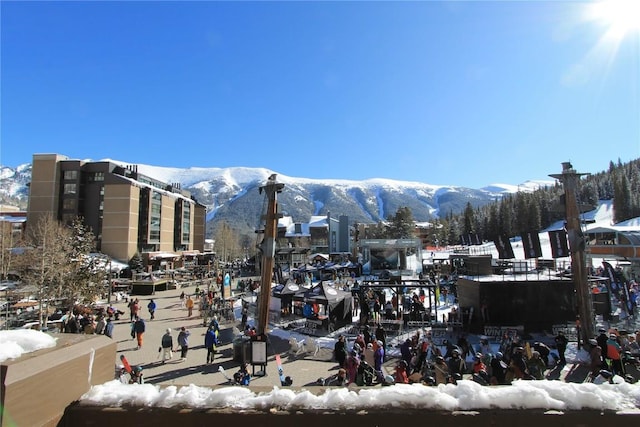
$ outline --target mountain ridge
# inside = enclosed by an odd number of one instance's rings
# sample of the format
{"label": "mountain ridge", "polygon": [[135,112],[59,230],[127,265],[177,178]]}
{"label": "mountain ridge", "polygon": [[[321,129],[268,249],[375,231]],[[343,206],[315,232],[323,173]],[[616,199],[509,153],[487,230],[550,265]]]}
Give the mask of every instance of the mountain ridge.
{"label": "mountain ridge", "polygon": [[[410,208],[416,221],[426,222],[447,214],[462,212],[469,202],[475,208],[494,201],[505,195],[519,191],[532,191],[540,187],[555,184],[552,180],[530,180],[519,185],[505,184],[492,184],[476,189],[458,186],[430,184],[381,178],[374,178],[365,180],[319,179],[290,177],[266,168],[233,167],[227,168],[175,168],[131,163],[110,159],[103,160],[123,165],[135,165],[140,173],[169,184],[177,183],[208,208],[207,219],[209,231],[222,221],[244,233],[253,232],[260,227],[264,198],[258,191],[270,175],[276,173],[278,182],[285,184],[283,192],[279,194],[278,201],[281,213],[292,217],[295,222],[306,222],[313,216],[330,214],[334,217],[346,214],[352,222],[373,223],[384,220],[395,213],[401,206]],[[24,164],[14,168],[0,166],[0,202],[26,209],[31,171],[31,164]]]}

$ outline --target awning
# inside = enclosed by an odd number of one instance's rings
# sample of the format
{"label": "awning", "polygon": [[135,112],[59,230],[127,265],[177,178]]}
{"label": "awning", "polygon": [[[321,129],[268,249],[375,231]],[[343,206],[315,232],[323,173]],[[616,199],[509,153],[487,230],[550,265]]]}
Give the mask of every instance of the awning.
{"label": "awning", "polygon": [[148,252],[149,260],[168,259],[172,259],[177,258],[181,255],[171,252]]}
{"label": "awning", "polygon": [[39,302],[35,301],[22,301],[24,302],[19,302],[13,305],[12,308],[21,308],[19,309],[25,308],[34,307],[39,305]]}

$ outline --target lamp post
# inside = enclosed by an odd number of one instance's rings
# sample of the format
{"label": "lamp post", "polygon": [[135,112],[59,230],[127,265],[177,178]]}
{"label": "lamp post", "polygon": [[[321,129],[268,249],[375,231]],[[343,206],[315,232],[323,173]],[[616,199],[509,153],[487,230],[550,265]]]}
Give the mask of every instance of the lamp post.
{"label": "lamp post", "polygon": [[112,278],[112,262],[110,257],[108,257],[107,266],[108,264],[108,289],[107,304],[111,306],[112,286],[111,280]]}

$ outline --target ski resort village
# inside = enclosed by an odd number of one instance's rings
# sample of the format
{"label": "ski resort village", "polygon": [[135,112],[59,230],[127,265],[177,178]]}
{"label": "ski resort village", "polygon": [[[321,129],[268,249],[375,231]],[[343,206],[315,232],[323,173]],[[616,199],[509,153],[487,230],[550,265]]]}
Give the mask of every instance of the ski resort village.
{"label": "ski resort village", "polygon": [[[323,416],[340,414],[339,424],[365,418],[388,424],[427,412],[440,424],[504,422],[527,410],[521,425],[537,423],[594,425],[635,418],[640,410],[637,281],[640,265],[640,219],[617,221],[615,199],[586,204],[583,196],[588,177],[566,161],[547,184],[501,195],[502,200],[531,197],[550,188],[557,194],[556,219],[539,229],[519,229],[516,234],[480,232],[472,217],[483,211],[468,204],[452,234],[453,221],[416,221],[404,206],[380,222],[355,221],[340,212],[316,212],[304,220],[291,217],[280,201],[290,188],[273,172],[237,191],[260,196],[261,209],[252,240],[240,237],[225,221],[213,226],[212,210],[179,183],[163,182],[163,174],[144,175],[145,167],[113,161],[83,161],[56,154],[34,154],[26,210],[3,206],[0,218],[2,233],[2,324],[0,352],[2,371],[2,425],[99,425],[178,422],[198,425],[211,416],[243,423],[282,423],[276,414],[291,414],[285,423],[325,423]],[[37,412],[24,402],[26,398],[41,401]]]}

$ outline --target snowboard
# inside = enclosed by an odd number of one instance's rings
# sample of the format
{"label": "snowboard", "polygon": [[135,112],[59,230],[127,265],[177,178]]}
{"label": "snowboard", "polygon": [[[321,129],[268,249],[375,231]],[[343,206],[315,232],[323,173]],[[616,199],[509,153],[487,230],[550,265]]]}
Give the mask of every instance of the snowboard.
{"label": "snowboard", "polygon": [[279,354],[275,354],[275,359],[279,376],[280,382],[282,386],[285,386],[286,381],[285,378],[283,369],[281,359]]}
{"label": "snowboard", "polygon": [[132,372],[132,368],[128,361],[124,355],[121,355],[120,358],[125,370],[128,374],[131,374]]}

